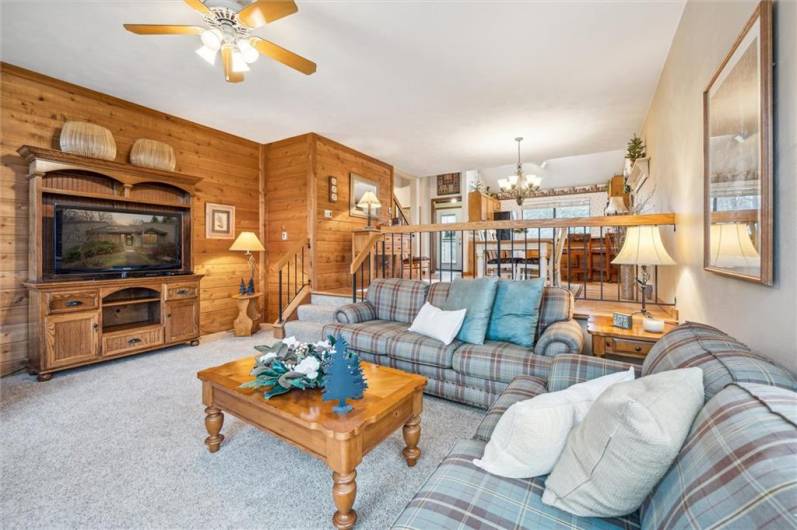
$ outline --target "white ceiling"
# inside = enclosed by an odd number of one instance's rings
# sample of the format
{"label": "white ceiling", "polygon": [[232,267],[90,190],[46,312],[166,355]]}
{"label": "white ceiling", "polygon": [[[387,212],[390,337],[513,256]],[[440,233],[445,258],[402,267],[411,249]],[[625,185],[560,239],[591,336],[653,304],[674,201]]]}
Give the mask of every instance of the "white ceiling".
{"label": "white ceiling", "polygon": [[136,36],[123,30],[122,23],[201,24],[201,17],[179,0],[2,0],[2,60],[264,143],[307,132],[314,131],[361,150],[418,176],[510,163],[516,158],[514,136],[524,136],[524,160],[540,160],[623,148],[628,137],[641,126],[683,8],[683,0],[575,1],[540,2],[446,1],[298,1],[299,12],[261,29],[256,33],[319,63],[317,73],[308,77],[261,57],[242,85],[225,84],[219,65],[214,69],[193,53],[200,43],[196,36]]}

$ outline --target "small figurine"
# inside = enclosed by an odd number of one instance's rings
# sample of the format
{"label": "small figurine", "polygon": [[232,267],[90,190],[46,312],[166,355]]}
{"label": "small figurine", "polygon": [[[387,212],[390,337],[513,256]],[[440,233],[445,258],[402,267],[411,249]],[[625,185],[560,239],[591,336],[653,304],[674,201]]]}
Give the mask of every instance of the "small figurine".
{"label": "small figurine", "polygon": [[323,395],[323,400],[338,400],[338,404],[331,409],[337,414],[344,415],[352,410],[352,406],[346,403],[346,399],[361,399],[367,386],[360,364],[359,357],[355,355],[349,356],[347,352],[347,343],[339,335],[336,340],[332,354],[326,374],[326,383]]}
{"label": "small figurine", "polygon": [[250,278],[248,285],[246,289],[246,294],[251,295],[255,293],[254,279]]}
{"label": "small figurine", "polygon": [[247,291],[247,287],[242,277],[239,288],[239,294],[241,295],[245,295]]}

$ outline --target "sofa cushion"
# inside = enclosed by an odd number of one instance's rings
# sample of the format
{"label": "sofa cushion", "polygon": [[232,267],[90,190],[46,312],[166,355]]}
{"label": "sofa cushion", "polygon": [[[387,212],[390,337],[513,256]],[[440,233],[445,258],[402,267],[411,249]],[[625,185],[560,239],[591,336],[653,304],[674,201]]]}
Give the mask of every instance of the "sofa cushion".
{"label": "sofa cushion", "polygon": [[442,308],[446,310],[455,310],[466,309],[467,311],[463,324],[457,336],[459,340],[474,344],[483,344],[486,335],[498,283],[497,278],[480,278],[478,279],[457,279],[452,284],[446,301]]}
{"label": "sofa cushion", "polygon": [[564,529],[639,529],[639,521],[637,512],[621,518],[602,519],[577,517],[541,503],[541,497],[544,487],[544,477],[529,479],[511,479],[490,475],[472,464],[472,460],[481,456],[485,443],[477,440],[460,440],[419,490],[391,527],[395,530],[424,530],[448,528],[511,529],[517,530]]}
{"label": "sofa cushion", "polygon": [[729,384],[739,382],[767,384],[795,390],[795,380],[786,370],[755,354],[745,345],[716,328],[702,324],[687,322],[665,335],[655,344],[646,357],[642,369],[644,375],[680,368],[697,367],[703,369],[705,395],[707,401]]}
{"label": "sofa cushion", "polygon": [[377,319],[381,320],[411,323],[418,312],[425,302],[429,284],[418,280],[396,279],[375,279],[369,286],[367,292],[367,301],[372,304],[376,312]]}
{"label": "sofa cushion", "polygon": [[542,299],[538,327],[538,333],[544,331],[547,327],[556,322],[571,320],[573,316],[574,305],[572,293],[568,290],[560,287],[545,287]]}
{"label": "sofa cushion", "polygon": [[496,425],[501,417],[512,404],[529,399],[546,392],[545,380],[541,378],[532,376],[519,376],[514,378],[511,382],[495,402],[491,405],[486,414],[480,423],[474,435],[474,439],[488,442]]}
{"label": "sofa cushion", "polygon": [[373,305],[366,301],[344,305],[337,308],[335,312],[335,321],[342,323],[352,324],[377,319],[376,311]]}
{"label": "sofa cushion", "polygon": [[499,280],[487,331],[486,340],[507,341],[517,345],[529,348],[534,346],[540,307],[544,284],[544,278],[529,280]]}
{"label": "sofa cushion", "polygon": [[677,528],[797,528],[797,411],[797,393],[768,385],[742,383],[730,385],[713,397],[698,414],[679,456],[642,507],[644,527],[654,530]]}
{"label": "sofa cushion", "polygon": [[455,339],[447,346],[440,340],[412,332],[407,331],[390,336],[386,342],[386,353],[392,358],[398,359],[409,362],[447,368],[452,367],[452,358],[456,349],[461,346],[462,342]]}
{"label": "sofa cushion", "polygon": [[575,384],[594,379],[612,373],[626,370],[630,367],[634,366],[636,378],[640,376],[640,371],[638,365],[633,365],[625,362],[577,354],[562,354],[553,358],[547,382],[547,388],[549,392],[559,391],[567,388]]}
{"label": "sofa cushion", "polygon": [[334,323],[325,325],[322,333],[324,338],[330,335],[337,338],[339,334],[349,345],[352,350],[370,353],[376,355],[387,355],[389,339],[401,333],[405,333],[409,325],[399,322],[380,320],[372,320],[355,324]]}
{"label": "sofa cushion", "polygon": [[551,358],[534,354],[531,350],[506,342],[488,341],[480,345],[465,343],[454,352],[452,364],[454,370],[464,374],[485,379],[501,381],[508,383],[518,375],[529,375],[546,378],[548,374],[551,362]]}
{"label": "sofa cushion", "polygon": [[450,282],[438,282],[431,285],[428,291],[427,302],[428,302],[437,307],[444,307],[446,301],[450,292],[451,284]]}

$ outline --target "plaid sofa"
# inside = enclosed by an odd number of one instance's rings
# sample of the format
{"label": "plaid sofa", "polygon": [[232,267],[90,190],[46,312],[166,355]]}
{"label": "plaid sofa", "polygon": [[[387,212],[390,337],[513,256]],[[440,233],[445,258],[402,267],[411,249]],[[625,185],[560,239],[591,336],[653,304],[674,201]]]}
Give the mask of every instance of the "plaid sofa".
{"label": "plaid sofa", "polygon": [[546,477],[510,479],[492,475],[472,465],[472,459],[480,457],[500,417],[513,403],[613,372],[629,369],[630,364],[580,355],[564,355],[553,357],[547,379],[530,376],[517,376],[489,409],[472,439],[459,441],[394,522],[393,530],[427,530],[457,528],[500,529],[764,529],[797,528],[797,383],[787,371],[750,352],[747,347],[718,330],[701,324],[686,323],[662,338],[650,352],[641,370],[641,375],[696,365],[703,370],[707,401],[695,420],[683,448],[667,473],[638,511],[619,518],[582,518],[541,503]]}
{"label": "plaid sofa", "polygon": [[382,279],[371,282],[364,301],[343,306],[336,311],[336,323],[326,325],[322,330],[323,337],[341,335],[363,360],[424,375],[428,380],[426,393],[484,408],[489,407],[515,377],[523,375],[547,377],[553,356],[565,353],[580,353],[583,346],[583,331],[573,317],[573,298],[569,290],[546,287],[541,304],[535,347],[531,349],[506,342],[488,341],[481,345],[470,344],[455,340],[448,347],[435,339],[407,331],[414,318],[426,301],[439,307],[446,301],[451,284],[446,282],[431,284],[409,279]]}

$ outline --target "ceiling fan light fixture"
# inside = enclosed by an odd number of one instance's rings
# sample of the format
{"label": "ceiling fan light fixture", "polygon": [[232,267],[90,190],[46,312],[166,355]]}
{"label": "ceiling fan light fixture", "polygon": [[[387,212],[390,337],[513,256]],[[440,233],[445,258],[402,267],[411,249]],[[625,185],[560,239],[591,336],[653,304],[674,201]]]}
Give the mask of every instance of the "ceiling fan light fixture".
{"label": "ceiling fan light fixture", "polygon": [[250,69],[247,63],[244,58],[244,56],[239,50],[234,50],[232,54],[232,71],[236,73],[241,73],[249,71]]}
{"label": "ceiling fan light fixture", "polygon": [[218,52],[205,46],[203,46],[196,50],[197,55],[198,55],[207,62],[211,65],[215,65],[216,57]]}
{"label": "ceiling fan light fixture", "polygon": [[248,39],[242,39],[238,41],[238,48],[243,57],[244,61],[248,64],[254,63],[259,57],[259,53],[251,44]]}
{"label": "ceiling fan light fixture", "polygon": [[215,28],[204,31],[200,36],[202,41],[203,45],[212,51],[217,51],[221,48],[223,41],[223,36],[221,31]]}

